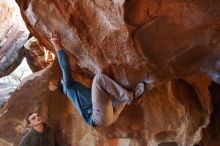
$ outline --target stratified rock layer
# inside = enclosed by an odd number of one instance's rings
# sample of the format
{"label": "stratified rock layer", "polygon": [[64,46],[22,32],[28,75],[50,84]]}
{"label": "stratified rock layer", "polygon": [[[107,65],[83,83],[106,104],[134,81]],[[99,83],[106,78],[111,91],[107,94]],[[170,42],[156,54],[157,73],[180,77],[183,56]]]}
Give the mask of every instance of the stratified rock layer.
{"label": "stratified rock layer", "polygon": [[0,77],[2,77],[11,73],[20,63],[23,58],[24,54],[24,52],[22,49],[23,45],[27,39],[29,35],[29,32],[26,27],[21,17],[19,9],[15,1],[13,0],[1,0],[0,3],[0,31]]}
{"label": "stratified rock layer", "polygon": [[[214,81],[219,82],[219,30],[219,22],[220,14],[219,9],[220,5],[220,1],[208,1],[204,0],[196,1],[181,1],[177,0],[171,1],[131,0],[126,2],[122,0],[110,2],[105,0],[99,1],[89,1],[85,0],[77,1],[69,1],[61,2],[57,0],[48,0],[40,2],[36,0],[28,1],[19,1],[21,9],[22,15],[29,29],[47,48],[52,49],[51,45],[47,38],[52,31],[57,30],[62,38],[62,45],[77,61],[77,65],[93,74],[97,72],[105,72],[112,75],[125,86],[134,85],[140,80],[147,79],[151,82],[155,82],[167,80],[178,77],[183,77],[190,74],[201,72],[208,74]],[[134,77],[138,71],[139,75]]]}

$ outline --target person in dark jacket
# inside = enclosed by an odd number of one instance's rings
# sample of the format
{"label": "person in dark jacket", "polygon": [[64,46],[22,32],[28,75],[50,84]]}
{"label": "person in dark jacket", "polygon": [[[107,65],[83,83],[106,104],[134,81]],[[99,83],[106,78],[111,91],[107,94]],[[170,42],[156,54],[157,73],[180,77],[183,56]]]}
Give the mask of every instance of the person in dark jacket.
{"label": "person in dark jacket", "polygon": [[133,91],[128,91],[106,75],[99,73],[96,74],[93,80],[92,86],[91,90],[72,78],[70,66],[68,62],[67,56],[63,50],[62,50],[60,38],[56,32],[52,34],[50,40],[54,47],[57,53],[59,63],[62,71],[63,77],[62,84],[60,84],[60,88],[62,88],[62,92],[67,95],[85,121],[91,126],[96,127],[105,127],[111,125],[118,117],[120,113],[126,104],[129,105],[133,102],[134,99],[138,99],[144,92],[145,84],[144,82],[139,83],[135,89],[133,94]]}
{"label": "person in dark jacket", "polygon": [[31,130],[22,137],[21,141],[19,146],[58,146],[55,134],[46,123],[43,123],[41,116],[37,113],[33,112],[28,115],[26,120],[27,120],[28,125],[31,127]]}

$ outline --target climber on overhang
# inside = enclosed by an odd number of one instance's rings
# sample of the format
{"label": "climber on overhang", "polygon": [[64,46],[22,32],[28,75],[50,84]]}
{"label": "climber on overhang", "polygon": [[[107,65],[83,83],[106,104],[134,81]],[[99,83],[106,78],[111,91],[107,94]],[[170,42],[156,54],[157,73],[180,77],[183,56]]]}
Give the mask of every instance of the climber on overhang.
{"label": "climber on overhang", "polygon": [[118,117],[120,113],[126,104],[129,105],[135,100],[139,99],[144,92],[145,84],[144,82],[139,83],[133,91],[128,91],[106,75],[100,73],[96,74],[93,80],[92,86],[91,90],[73,79],[71,75],[71,72],[67,57],[62,49],[60,40],[59,36],[56,32],[52,34],[50,40],[54,47],[57,53],[59,63],[62,71],[63,77],[62,81],[59,85],[59,87],[64,94],[68,96],[71,101],[84,119],[88,124],[94,127],[105,127],[111,125]]}

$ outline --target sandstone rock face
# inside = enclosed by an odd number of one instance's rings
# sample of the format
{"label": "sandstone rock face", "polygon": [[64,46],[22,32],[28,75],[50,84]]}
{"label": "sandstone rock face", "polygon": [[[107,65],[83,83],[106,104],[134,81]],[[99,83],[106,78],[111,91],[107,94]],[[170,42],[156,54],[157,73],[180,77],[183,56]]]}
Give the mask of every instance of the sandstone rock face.
{"label": "sandstone rock face", "polygon": [[24,52],[22,49],[23,45],[27,39],[29,35],[29,32],[24,23],[21,17],[19,9],[15,1],[13,0],[1,0],[0,3],[0,9],[1,7],[0,14],[0,64],[0,77],[7,75],[13,71],[20,63],[23,58],[24,54]]}
{"label": "sandstone rock face", "polygon": [[33,72],[39,71],[45,68],[49,65],[55,60],[55,56],[52,52],[47,49],[34,37],[33,37],[27,41],[24,46],[26,48],[26,52],[25,57],[26,55],[27,62],[29,65],[29,66]]}
{"label": "sandstone rock face", "polygon": [[[168,80],[172,78],[181,77],[198,72],[207,73],[214,81],[219,82],[219,30],[218,32],[220,12],[218,10],[220,6],[220,2],[216,1],[181,1],[177,0],[173,1],[154,1],[148,0],[112,1],[89,1],[85,0],[79,1],[69,1],[61,2],[57,0],[48,0],[40,2],[36,0],[28,1],[23,0],[19,2],[24,20],[37,39],[44,43],[47,48],[52,48],[47,38],[52,31],[56,30],[60,33],[62,40],[62,45],[76,60],[81,69],[86,69],[92,74],[99,72],[105,72],[113,76],[124,85],[128,86],[134,84],[143,79],[147,79],[154,82]],[[138,72],[139,76],[133,76]]]}
{"label": "sandstone rock face", "polygon": [[133,39],[137,48],[139,48],[150,63],[154,65],[153,74],[160,78],[170,78],[178,75],[178,77],[197,72],[202,72],[208,74],[211,78],[213,80],[219,83],[219,43],[219,21],[220,13],[219,9],[220,5],[220,1],[208,1],[204,0],[198,1],[189,0],[184,2],[179,0],[167,1],[134,0],[126,2],[125,10],[126,22],[132,26],[134,30],[133,33]]}
{"label": "sandstone rock face", "polygon": [[179,0],[168,1],[160,0],[155,1],[149,0],[110,1],[104,0],[82,0],[78,1],[72,0],[61,1],[57,0],[18,0],[22,16],[30,32],[48,49],[54,52],[48,38],[52,31],[58,31],[62,39],[62,45],[69,57],[71,66],[75,79],[89,86],[95,73],[102,72],[114,79],[124,87],[131,89],[141,80],[147,80],[155,88],[145,92],[141,105],[132,105],[125,108],[117,121],[109,127],[95,129],[87,126],[69,100],[57,90],[49,91],[51,85],[62,77],[61,76],[57,62],[42,71],[36,73],[20,85],[0,114],[0,137],[9,143],[18,144],[22,135],[26,132],[26,123],[24,119],[25,115],[31,111],[37,111],[43,114],[44,118],[58,134],[60,144],[71,146],[79,145],[84,146],[90,145],[99,146],[124,146],[128,145],[137,146],[164,146],[169,145],[192,146],[199,143],[202,138],[202,129],[208,125],[212,109],[212,102],[208,88],[212,80],[220,84],[219,75],[219,33],[220,1],[192,0],[183,1]]}

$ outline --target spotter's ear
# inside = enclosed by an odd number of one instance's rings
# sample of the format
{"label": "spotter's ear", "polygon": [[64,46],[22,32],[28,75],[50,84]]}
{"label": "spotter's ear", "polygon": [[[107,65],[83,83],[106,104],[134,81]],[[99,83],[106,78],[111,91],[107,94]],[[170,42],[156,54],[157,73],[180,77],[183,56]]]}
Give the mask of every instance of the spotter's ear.
{"label": "spotter's ear", "polygon": [[32,128],[32,124],[31,123],[27,123],[27,128]]}

